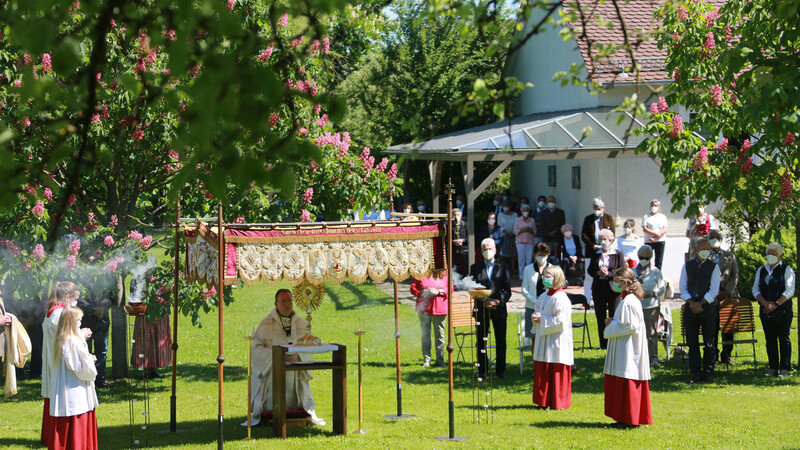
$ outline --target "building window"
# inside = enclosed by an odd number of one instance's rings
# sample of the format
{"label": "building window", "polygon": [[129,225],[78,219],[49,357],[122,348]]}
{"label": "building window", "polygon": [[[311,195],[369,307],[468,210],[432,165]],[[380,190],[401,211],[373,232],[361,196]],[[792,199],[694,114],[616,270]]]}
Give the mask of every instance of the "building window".
{"label": "building window", "polygon": [[572,167],[572,188],[575,189],[580,189],[581,185],[581,170],[580,166],[576,166]]}
{"label": "building window", "polygon": [[556,187],[556,167],[555,165],[552,165],[548,166],[548,187]]}

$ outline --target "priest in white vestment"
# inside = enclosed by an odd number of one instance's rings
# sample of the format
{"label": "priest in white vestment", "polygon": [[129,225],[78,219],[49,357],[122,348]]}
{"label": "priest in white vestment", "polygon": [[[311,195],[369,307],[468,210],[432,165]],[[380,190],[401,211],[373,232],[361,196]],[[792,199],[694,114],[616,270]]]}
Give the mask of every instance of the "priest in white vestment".
{"label": "priest in white vestment", "polygon": [[[251,394],[252,426],[260,423],[262,413],[272,410],[273,400],[272,383],[273,345],[287,345],[296,343],[307,332],[307,322],[294,312],[291,291],[281,288],[275,295],[275,309],[260,323],[253,336],[252,349],[252,377]],[[312,378],[308,370],[286,371],[286,410],[305,410],[310,415],[312,423],[325,426],[325,421],[316,416],[314,402],[309,383]],[[311,359],[311,355],[286,355],[286,362],[306,361]],[[246,426],[247,421],[241,425]]]}

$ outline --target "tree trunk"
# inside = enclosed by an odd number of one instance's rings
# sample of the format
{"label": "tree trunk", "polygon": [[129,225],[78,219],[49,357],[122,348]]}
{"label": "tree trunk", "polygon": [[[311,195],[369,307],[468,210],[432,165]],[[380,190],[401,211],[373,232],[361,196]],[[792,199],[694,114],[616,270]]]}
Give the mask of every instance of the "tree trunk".
{"label": "tree trunk", "polygon": [[[800,217],[795,217],[795,229],[796,249],[795,254],[800,256]],[[800,298],[797,302],[798,304],[797,318],[798,326],[798,346],[796,347],[798,350],[798,363],[800,368]],[[796,257],[795,268],[793,269],[797,270],[798,265],[798,261],[800,261],[800,257]]]}
{"label": "tree trunk", "polygon": [[112,378],[117,379],[126,378],[128,370],[128,360],[127,349],[128,345],[127,315],[123,308],[125,304],[125,283],[124,279],[121,275],[117,275],[116,279],[117,291],[117,298],[111,309],[112,345]]}

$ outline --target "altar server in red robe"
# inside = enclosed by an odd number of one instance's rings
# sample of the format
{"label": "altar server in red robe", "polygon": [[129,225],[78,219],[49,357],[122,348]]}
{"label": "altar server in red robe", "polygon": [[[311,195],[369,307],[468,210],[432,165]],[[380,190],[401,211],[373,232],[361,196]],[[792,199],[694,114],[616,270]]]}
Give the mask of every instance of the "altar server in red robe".
{"label": "altar server in red robe", "polygon": [[95,409],[98,404],[94,383],[97,372],[95,365],[96,359],[88,350],[84,334],[80,330],[80,324],[83,313],[78,307],[66,307],[62,311],[57,332],[53,344],[53,362],[55,369],[52,373],[51,384],[50,415],[54,423],[53,434],[48,444],[48,449],[85,450],[96,450],[98,447]]}
{"label": "altar server in red robe", "polygon": [[644,293],[641,285],[635,278],[634,272],[626,266],[615,271],[612,287],[613,291],[620,292],[621,296],[613,317],[606,320],[605,336],[608,340],[605,368],[605,414],[618,422],[614,425],[621,428],[652,423],[649,389],[650,370],[647,338],[641,301]]}
{"label": "altar server in red robe", "polygon": [[571,402],[571,367],[573,363],[573,340],[571,322],[571,303],[567,295],[562,289],[566,282],[562,269],[557,266],[549,266],[542,276],[542,283],[547,290],[538,297],[535,303],[532,318],[536,336],[533,351],[534,364],[533,401],[537,405],[554,409],[567,409]]}

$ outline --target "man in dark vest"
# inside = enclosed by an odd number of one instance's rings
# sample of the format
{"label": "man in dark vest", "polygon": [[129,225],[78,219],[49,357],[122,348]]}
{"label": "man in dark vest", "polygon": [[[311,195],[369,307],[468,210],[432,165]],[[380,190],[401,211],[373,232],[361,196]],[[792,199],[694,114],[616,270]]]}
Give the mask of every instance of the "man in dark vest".
{"label": "man in dark vest", "polygon": [[769,363],[769,369],[765,376],[778,376],[782,378],[789,375],[791,368],[791,344],[790,331],[793,314],[792,307],[792,300],[795,290],[795,275],[793,269],[781,260],[784,254],[783,247],[778,243],[773,242],[767,247],[766,254],[767,263],[757,270],[752,291],[753,295],[760,306],[760,317],[763,327]]}
{"label": "man in dark vest", "polygon": [[484,299],[476,299],[476,306],[474,314],[476,321],[478,364],[478,374],[481,378],[485,377],[487,365],[486,344],[484,340],[488,335],[490,321],[492,323],[495,335],[496,355],[496,373],[499,378],[505,378],[506,356],[507,303],[511,296],[511,276],[508,266],[495,258],[496,252],[495,243],[492,238],[486,238],[481,243],[481,248],[484,260],[472,265],[470,269],[470,274],[475,281],[491,290],[489,297]]}
{"label": "man in dark vest", "polygon": [[[697,250],[696,257],[687,261],[682,268],[679,285],[681,297],[685,303],[683,310],[683,321],[686,332],[686,339],[689,346],[689,363],[692,374],[687,383],[693,384],[701,380],[712,383],[717,351],[717,333],[719,317],[717,301],[721,276],[718,265],[709,259],[711,247],[709,242],[706,238],[702,237],[697,240]],[[699,336],[701,326],[704,346],[702,361],[700,351]]]}

